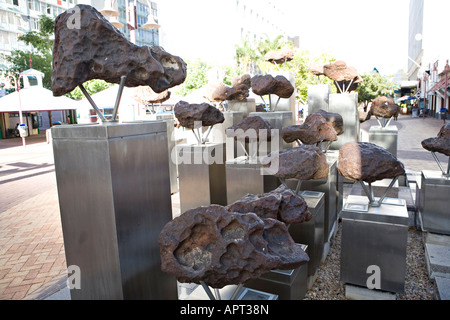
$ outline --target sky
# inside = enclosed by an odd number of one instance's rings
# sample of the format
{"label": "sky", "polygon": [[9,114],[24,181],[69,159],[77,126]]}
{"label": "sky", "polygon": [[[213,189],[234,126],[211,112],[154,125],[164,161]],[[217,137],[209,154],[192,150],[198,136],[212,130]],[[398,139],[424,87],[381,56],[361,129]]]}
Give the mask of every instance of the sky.
{"label": "sky", "polygon": [[347,65],[355,67],[360,74],[371,71],[376,67],[382,75],[393,75],[400,69],[406,69],[408,58],[407,54],[408,36],[408,28],[409,0],[277,0],[276,4],[285,2],[284,6],[289,9],[287,15],[290,27],[289,36],[299,35],[300,39],[300,47],[318,55],[322,52],[329,52],[335,59],[345,61]]}

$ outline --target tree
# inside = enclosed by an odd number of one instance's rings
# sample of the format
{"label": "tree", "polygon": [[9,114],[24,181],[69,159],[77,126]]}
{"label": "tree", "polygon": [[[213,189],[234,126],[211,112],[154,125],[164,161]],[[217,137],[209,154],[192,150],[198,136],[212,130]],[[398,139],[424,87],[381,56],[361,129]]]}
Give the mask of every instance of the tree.
{"label": "tree", "polygon": [[[39,18],[39,31],[31,31],[19,36],[18,40],[30,46],[30,50],[13,50],[11,55],[2,55],[10,64],[9,68],[3,71],[4,74],[13,73],[18,80],[20,73],[30,68],[38,70],[44,73],[43,87],[51,90],[51,78],[53,70],[52,61],[53,63],[53,40],[55,20],[48,16],[42,14]],[[102,80],[94,79],[83,84],[89,94],[93,94],[103,90],[113,85]],[[66,95],[74,99],[82,99],[84,96],[78,87]]]}
{"label": "tree", "polygon": [[363,81],[356,90],[358,93],[358,102],[363,102],[366,107],[369,102],[379,96],[393,96],[394,89],[394,85],[392,81],[388,78],[379,74],[377,71],[373,73],[366,73],[361,76]]}
{"label": "tree", "polygon": [[38,31],[31,31],[19,36],[17,40],[21,41],[30,46],[30,50],[13,50],[10,55],[3,55],[3,58],[11,65],[2,73],[13,73],[18,79],[20,73],[32,67],[44,73],[43,86],[49,89],[51,88],[52,60],[52,56],[53,42],[52,38],[54,27],[54,19],[51,18],[45,15],[41,15],[39,20],[40,30]]}
{"label": "tree", "polygon": [[208,82],[207,77],[207,71],[211,68],[206,62],[199,60],[201,59],[197,59],[193,61],[187,61],[187,75],[185,80],[182,84],[175,87],[174,89],[174,93],[181,96],[185,96],[189,94],[193,91],[202,87]]}

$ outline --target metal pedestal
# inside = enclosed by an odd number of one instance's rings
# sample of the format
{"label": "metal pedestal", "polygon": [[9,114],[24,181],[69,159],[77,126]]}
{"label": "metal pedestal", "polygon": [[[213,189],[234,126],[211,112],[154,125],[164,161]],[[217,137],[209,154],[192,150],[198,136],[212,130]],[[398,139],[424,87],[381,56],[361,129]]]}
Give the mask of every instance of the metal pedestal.
{"label": "metal pedestal", "polygon": [[247,98],[247,99],[240,101],[236,100],[232,100],[228,101],[228,109],[231,111],[239,112],[243,112],[244,116],[244,118],[248,117],[251,112],[256,112],[256,103],[254,98]]}
{"label": "metal pedestal", "polygon": [[[342,211],[341,265],[340,274],[343,282],[373,289],[398,293],[404,293],[406,269],[406,258],[408,227],[408,214],[405,200],[401,199],[385,198],[382,204],[377,207],[368,206],[368,198],[364,196],[349,195]],[[373,280],[379,280],[379,287],[374,288],[369,287],[378,282]]]}
{"label": "metal pedestal", "polygon": [[[245,287],[272,293],[278,295],[278,300],[303,300],[307,291],[307,278],[308,274],[307,270],[308,264],[304,264],[295,269],[289,270],[272,270],[269,272],[264,274],[259,278],[250,280],[245,283]],[[307,251],[307,245],[299,244],[306,253]]]}
{"label": "metal pedestal", "polygon": [[240,199],[248,194],[260,194],[272,191],[280,185],[279,179],[272,175],[264,175],[262,171],[262,165],[260,161],[256,159],[254,160],[247,159],[246,157],[240,157],[226,162],[226,188],[228,205]]}
{"label": "metal pedestal", "polygon": [[339,150],[328,150],[325,154],[328,162],[329,161],[336,160],[336,192],[336,214],[337,218],[339,218],[341,210],[342,210],[344,193],[344,176],[340,175],[337,169],[338,166]]}
{"label": "metal pedestal", "polygon": [[[248,116],[258,116],[265,120],[270,124],[272,128],[278,130],[278,136],[279,146],[278,150],[291,148],[293,145],[293,143],[286,143],[282,138],[281,131],[283,127],[289,126],[294,124],[292,117],[292,112],[288,111],[276,111],[274,112],[253,112]],[[260,152],[264,152],[267,154],[273,151],[277,151],[272,147],[272,143],[267,143],[268,150],[264,150],[260,147]]]}
{"label": "metal pedestal", "polygon": [[236,111],[225,111],[223,113],[225,120],[223,123],[217,124],[214,125],[209,136],[209,142],[214,143],[227,143],[227,148],[229,152],[226,152],[226,160],[230,160],[234,159],[238,152],[239,147],[237,141],[234,140],[234,138],[230,138],[226,136],[226,130],[234,125],[239,123],[244,120],[244,112]]}
{"label": "metal pedestal", "polygon": [[67,266],[78,266],[80,271],[80,289],[75,288],[71,289],[71,300],[122,299],[177,299],[176,281],[173,277],[161,271],[160,251],[157,240],[161,230],[172,218],[167,135],[166,122],[158,121],[137,123],[98,125],[65,125],[52,127],[54,159]]}
{"label": "metal pedestal", "polygon": [[194,144],[181,144],[176,147],[177,153],[177,159],[179,176],[180,212],[183,213],[188,210],[202,206],[207,206],[211,204],[227,205],[226,184],[225,158],[226,154],[224,143],[208,143],[200,145]]}
{"label": "metal pedestal", "polygon": [[308,115],[312,114],[319,111],[321,109],[325,111],[329,111],[329,96],[331,92],[331,86],[328,84],[318,84],[316,85],[312,85],[308,86]]}
{"label": "metal pedestal", "polygon": [[360,128],[359,116],[357,107],[358,95],[356,92],[349,92],[351,93],[334,94],[330,94],[329,99],[329,107],[328,111],[340,114],[343,119],[344,129],[344,133],[338,136],[338,140],[333,142],[330,146],[330,150],[339,150],[345,143],[350,142],[359,142]]}
{"label": "metal pedestal", "polygon": [[156,120],[165,121],[167,125],[167,131],[169,151],[169,164],[170,176],[171,194],[175,193],[179,191],[178,184],[178,171],[176,162],[171,160],[170,154],[175,149],[176,143],[174,133],[174,113],[165,113],[163,114],[158,114],[150,115],[150,117]]}
{"label": "metal pedestal", "polygon": [[297,243],[301,243],[308,246],[308,255],[310,259],[308,263],[308,288],[310,288],[315,280],[316,272],[321,262],[323,253],[324,243],[324,194],[321,192],[303,191],[299,193],[305,200],[307,202],[308,208],[312,215],[311,220],[298,224],[290,224],[288,229],[293,240]]}
{"label": "metal pedestal", "polygon": [[397,126],[389,126],[385,127],[377,126],[371,126],[369,130],[369,142],[370,142],[384,148],[397,158],[398,129]]}
{"label": "metal pedestal", "polygon": [[423,170],[421,174],[421,187],[419,191],[418,208],[418,216],[421,221],[419,222],[423,230],[435,233],[444,234],[450,234],[450,177],[446,177],[439,171],[435,171]]}

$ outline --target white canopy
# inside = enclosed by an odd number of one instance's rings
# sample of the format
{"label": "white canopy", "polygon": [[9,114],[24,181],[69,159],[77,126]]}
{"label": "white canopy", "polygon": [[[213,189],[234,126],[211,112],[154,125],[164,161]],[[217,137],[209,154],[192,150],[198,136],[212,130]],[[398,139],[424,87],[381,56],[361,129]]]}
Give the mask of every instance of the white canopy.
{"label": "white canopy", "polygon": [[52,91],[38,86],[31,86],[31,87],[20,89],[19,93],[16,91],[1,98],[0,99],[0,112],[19,112],[20,108],[22,112],[50,111],[63,110],[72,110],[77,109],[78,103],[77,101],[64,96],[54,97]]}

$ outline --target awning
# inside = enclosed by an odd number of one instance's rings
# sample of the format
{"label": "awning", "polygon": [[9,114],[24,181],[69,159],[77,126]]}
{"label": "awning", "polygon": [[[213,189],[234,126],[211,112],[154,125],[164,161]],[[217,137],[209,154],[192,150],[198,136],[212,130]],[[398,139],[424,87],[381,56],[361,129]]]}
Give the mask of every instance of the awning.
{"label": "awning", "polygon": [[[445,85],[445,79],[446,78],[442,79],[432,87],[429,91],[436,91],[442,89],[444,89]],[[447,87],[450,86],[450,79],[448,79],[447,82]]]}
{"label": "awning", "polygon": [[417,99],[416,97],[412,96],[403,96],[396,101],[401,101],[399,102],[405,101]]}
{"label": "awning", "polygon": [[32,86],[32,87],[20,89],[19,93],[16,91],[1,98],[0,99],[0,112],[19,112],[20,108],[22,112],[54,111],[61,110],[72,110],[77,109],[78,103],[77,101],[64,96],[54,97],[52,91],[38,86]]}

